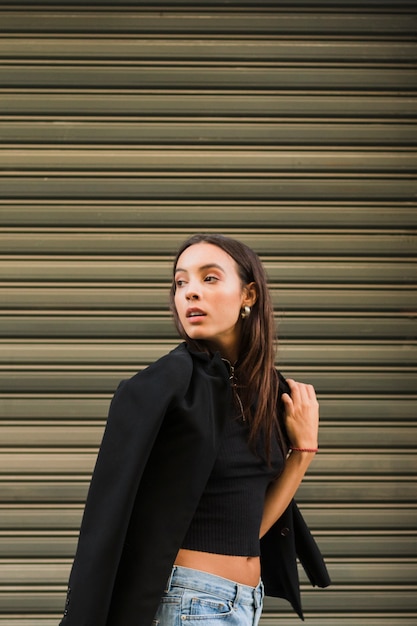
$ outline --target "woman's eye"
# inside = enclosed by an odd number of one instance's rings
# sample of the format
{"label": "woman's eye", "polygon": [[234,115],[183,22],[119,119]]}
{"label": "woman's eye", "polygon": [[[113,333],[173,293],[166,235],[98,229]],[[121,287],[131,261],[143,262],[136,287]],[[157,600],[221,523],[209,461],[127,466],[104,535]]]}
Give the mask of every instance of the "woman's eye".
{"label": "woman's eye", "polygon": [[209,275],[210,276],[206,276],[205,279],[206,282],[214,282],[218,280],[219,279],[215,276]]}
{"label": "woman's eye", "polygon": [[185,281],[181,279],[177,279],[175,282],[176,286],[178,287],[182,287],[185,283]]}

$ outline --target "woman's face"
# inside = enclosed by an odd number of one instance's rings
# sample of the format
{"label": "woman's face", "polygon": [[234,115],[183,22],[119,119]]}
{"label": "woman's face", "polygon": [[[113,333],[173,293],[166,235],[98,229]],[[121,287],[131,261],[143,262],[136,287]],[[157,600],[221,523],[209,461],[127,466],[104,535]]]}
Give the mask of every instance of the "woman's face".
{"label": "woman's face", "polygon": [[256,299],[256,293],[253,282],[247,286],[242,285],[237,266],[233,258],[218,246],[205,242],[200,242],[189,247],[181,254],[176,265],[175,278],[176,289],[174,301],[181,324],[190,339],[206,341],[212,350],[219,350],[221,354],[233,362],[237,359],[240,333],[240,326],[242,322],[240,315],[242,308],[246,305],[252,306]]}

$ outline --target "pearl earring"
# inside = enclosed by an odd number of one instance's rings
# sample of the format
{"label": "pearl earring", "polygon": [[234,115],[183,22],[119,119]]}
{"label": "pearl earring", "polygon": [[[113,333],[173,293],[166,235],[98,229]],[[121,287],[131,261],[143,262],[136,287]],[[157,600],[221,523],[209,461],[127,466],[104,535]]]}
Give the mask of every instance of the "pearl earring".
{"label": "pearl earring", "polygon": [[244,319],[248,318],[249,317],[251,312],[251,308],[247,305],[245,306],[244,306],[241,312],[241,318]]}

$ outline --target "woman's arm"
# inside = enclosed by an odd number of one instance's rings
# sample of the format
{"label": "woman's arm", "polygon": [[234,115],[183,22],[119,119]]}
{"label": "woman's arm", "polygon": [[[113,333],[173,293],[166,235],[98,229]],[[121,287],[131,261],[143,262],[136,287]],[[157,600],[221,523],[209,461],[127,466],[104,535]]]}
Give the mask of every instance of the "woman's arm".
{"label": "woman's arm", "polygon": [[[267,492],[260,532],[260,538],[266,533],[285,511],[295,494],[314,456],[318,446],[319,407],[314,389],[311,385],[307,385],[288,379],[288,384],[291,390],[291,398],[288,393],[281,396],[285,409],[284,421],[292,449],[287,459],[282,473],[270,486]],[[311,452],[294,450],[294,448],[305,450],[314,450]]]}

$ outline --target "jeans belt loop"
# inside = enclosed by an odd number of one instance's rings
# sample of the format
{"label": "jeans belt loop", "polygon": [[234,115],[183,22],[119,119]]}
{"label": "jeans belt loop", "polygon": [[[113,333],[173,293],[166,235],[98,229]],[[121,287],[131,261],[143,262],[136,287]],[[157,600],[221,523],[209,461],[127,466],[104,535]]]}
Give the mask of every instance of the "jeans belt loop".
{"label": "jeans belt loop", "polygon": [[171,572],[166,584],[166,588],[165,591],[166,593],[170,591],[172,582],[172,579],[176,570],[176,566],[174,565],[172,568]]}

